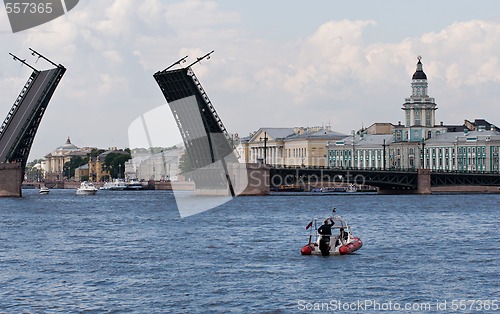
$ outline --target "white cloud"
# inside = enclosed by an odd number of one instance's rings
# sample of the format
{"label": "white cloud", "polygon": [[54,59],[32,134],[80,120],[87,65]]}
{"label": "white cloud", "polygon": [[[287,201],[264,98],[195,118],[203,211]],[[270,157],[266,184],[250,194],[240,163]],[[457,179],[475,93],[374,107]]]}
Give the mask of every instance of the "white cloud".
{"label": "white cloud", "polygon": [[[449,123],[459,123],[465,118],[487,117],[500,125],[500,117],[495,117],[500,71],[497,53],[500,49],[500,22],[473,20],[451,24],[440,30],[402,39],[396,42],[365,42],[366,32],[376,32],[379,20],[351,20],[325,21],[308,35],[280,41],[258,38],[244,26],[240,13],[222,10],[216,1],[187,0],[183,1],[146,0],[139,6],[132,0],[83,1],[69,14],[31,30],[16,34],[2,34],[0,51],[4,56],[9,50],[21,56],[28,55],[27,47],[33,47],[53,60],[66,66],[68,70],[49,107],[34,145],[34,157],[40,157],[65,141],[68,134],[77,145],[128,146],[127,131],[129,124],[142,114],[164,104],[164,99],[152,76],[154,72],[161,70],[185,55],[189,55],[189,62],[213,49],[215,53],[211,59],[196,65],[194,69],[229,131],[244,134],[263,126],[284,126],[315,125],[331,122],[334,129],[348,133],[351,129],[377,122],[396,122],[403,119],[401,105],[410,93],[411,76],[415,70],[416,56],[421,55],[428,78],[430,95],[436,98],[439,108],[437,119]],[[0,115],[8,111],[28,75],[6,56],[0,59]],[[79,112],[85,112],[85,123],[79,118]]]}

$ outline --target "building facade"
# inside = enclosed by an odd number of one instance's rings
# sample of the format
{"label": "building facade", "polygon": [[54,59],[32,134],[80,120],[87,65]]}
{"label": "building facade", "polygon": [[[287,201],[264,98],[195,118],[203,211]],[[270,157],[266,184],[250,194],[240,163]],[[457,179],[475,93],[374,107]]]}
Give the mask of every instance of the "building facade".
{"label": "building facade", "polygon": [[434,98],[428,96],[428,84],[420,56],[411,82],[412,94],[403,102],[404,119],[405,123],[394,125],[386,123],[376,123],[370,127],[348,137],[329,145],[328,158],[328,164],[332,167],[352,167],[364,169],[375,169],[414,170],[419,168],[430,169],[434,171],[462,171],[485,172],[498,172],[500,168],[499,160],[500,134],[499,128],[483,119],[477,119],[473,122],[465,120],[463,125],[447,125],[435,123],[437,105]]}
{"label": "building facade", "polygon": [[327,145],[332,142],[345,138],[345,134],[332,131],[330,126],[325,127],[306,127],[284,128],[262,128],[255,132],[250,136],[246,138],[241,138],[237,150],[240,156],[240,162],[251,163],[263,163],[275,166],[327,166]]}
{"label": "building facade", "polygon": [[[54,181],[71,180],[80,181],[83,179],[97,182],[98,181],[106,181],[110,179],[109,171],[104,166],[104,162],[107,155],[111,153],[118,153],[129,154],[124,151],[116,148],[117,147],[110,148],[97,156],[91,156],[91,152],[97,148],[93,147],[88,147],[80,148],[71,143],[69,136],[66,143],[58,147],[52,152],[46,155],[44,160],[41,161],[41,167],[43,170],[43,180],[48,181]],[[78,157],[84,160],[88,160],[88,163],[81,166],[75,169],[74,177],[70,177],[69,169],[65,169],[65,164],[70,161],[72,157]],[[120,172],[123,173],[124,169]]]}
{"label": "building facade", "polygon": [[144,150],[136,149],[132,151],[132,159],[131,159],[125,163],[125,174],[127,178],[145,181],[153,180],[156,181],[177,181],[179,172],[180,172],[179,165],[180,159],[185,152],[184,148],[173,148],[169,149],[164,149],[163,151],[156,153],[152,153],[145,149]]}
{"label": "building facade", "polygon": [[43,172],[43,176],[44,180],[53,181],[59,181],[69,177],[69,173],[64,173],[64,164],[70,160],[74,156],[85,156],[88,152],[84,149],[82,149],[71,143],[70,139],[68,136],[66,143],[58,147],[52,152],[46,155],[44,160],[42,163]]}
{"label": "building facade", "polygon": [[[89,161],[87,165],[88,175],[90,181],[98,182],[103,181],[110,181],[111,179],[109,171],[105,167],[105,159],[108,154],[112,153],[127,154],[125,151],[119,150],[114,147],[107,150],[107,151],[103,152],[96,156],[90,156]],[[85,167],[84,170],[85,172]]]}

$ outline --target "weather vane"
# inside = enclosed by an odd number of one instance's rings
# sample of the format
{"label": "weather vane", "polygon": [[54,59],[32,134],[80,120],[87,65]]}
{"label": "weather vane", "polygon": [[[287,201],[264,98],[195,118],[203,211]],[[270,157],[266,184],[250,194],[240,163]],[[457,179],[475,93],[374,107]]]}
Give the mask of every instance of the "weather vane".
{"label": "weather vane", "polygon": [[419,62],[422,58],[419,54],[417,57],[417,58]]}

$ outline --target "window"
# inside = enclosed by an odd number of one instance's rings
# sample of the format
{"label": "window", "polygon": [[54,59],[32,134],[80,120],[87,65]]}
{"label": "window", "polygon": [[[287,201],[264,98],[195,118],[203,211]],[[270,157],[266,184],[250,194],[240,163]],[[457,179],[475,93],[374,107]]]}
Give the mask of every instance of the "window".
{"label": "window", "polygon": [[417,125],[421,125],[421,109],[415,109],[414,112],[415,117],[414,118],[414,124]]}
{"label": "window", "polygon": [[431,109],[426,109],[425,113],[426,119],[425,117],[426,121],[426,126],[432,126],[432,122],[431,119],[432,113]]}
{"label": "window", "polygon": [[401,133],[400,131],[396,131],[395,136],[395,140],[397,141],[401,141]]}

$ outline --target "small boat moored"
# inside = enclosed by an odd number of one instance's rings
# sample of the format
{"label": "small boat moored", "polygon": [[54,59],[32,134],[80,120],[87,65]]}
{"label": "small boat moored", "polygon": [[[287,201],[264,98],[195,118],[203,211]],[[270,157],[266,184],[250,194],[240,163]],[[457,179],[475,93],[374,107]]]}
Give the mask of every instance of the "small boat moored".
{"label": "small boat moored", "polygon": [[76,194],[79,195],[95,195],[98,190],[91,182],[90,182],[85,181],[81,183],[80,187],[76,190]]}
{"label": "small boat moored", "polygon": [[[334,255],[345,255],[350,254],[358,250],[362,247],[362,240],[352,235],[350,226],[347,223],[341,216],[334,216],[332,215],[324,221],[331,227],[332,235],[322,235],[318,233],[317,224],[318,220],[321,224],[321,219],[314,219],[306,226],[306,230],[311,228],[311,232],[309,236],[309,240],[308,244],[304,245],[301,250],[301,255],[321,255],[325,256]],[[312,227],[315,229],[314,234]]]}
{"label": "small boat moored", "polygon": [[45,186],[41,186],[39,192],[39,194],[44,195],[49,194],[50,190]]}
{"label": "small boat moored", "polygon": [[142,190],[144,187],[141,182],[136,179],[131,179],[130,181],[126,183],[126,187],[125,190]]}
{"label": "small boat moored", "polygon": [[127,188],[127,186],[126,182],[122,179],[115,179],[111,182],[107,182],[99,189],[102,190],[123,190]]}

